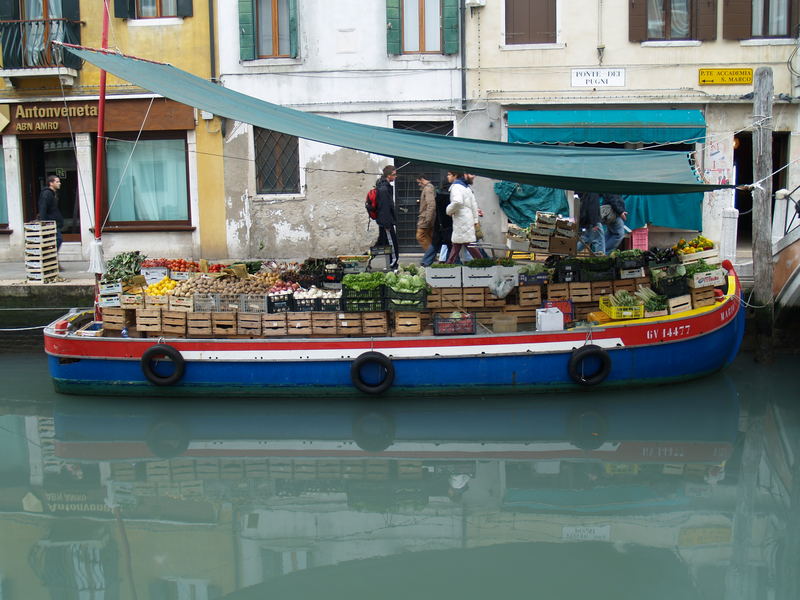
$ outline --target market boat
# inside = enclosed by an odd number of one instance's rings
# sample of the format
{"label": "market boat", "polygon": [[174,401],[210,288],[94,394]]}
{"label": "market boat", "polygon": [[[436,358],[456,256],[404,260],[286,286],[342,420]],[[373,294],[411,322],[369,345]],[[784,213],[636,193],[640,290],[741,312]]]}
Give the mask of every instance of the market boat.
{"label": "market boat", "polygon": [[[692,378],[716,371],[730,362],[737,354],[744,330],[738,278],[728,262],[727,288],[720,301],[663,317],[628,319],[558,331],[480,332],[467,335],[423,335],[380,337],[302,337],[298,335],[237,339],[174,337],[136,338],[77,335],[74,314],[58,320],[45,329],[45,348],[56,390],[67,393],[134,395],[213,395],[218,396],[398,394],[529,392],[667,382]],[[709,191],[730,185],[702,183],[683,152],[643,152],[630,150],[566,147],[547,148],[402,131],[333,119],[278,106],[230,90],[167,65],[110,52],[64,45],[69,52],[119,77],[171,99],[224,117],[323,143],[450,168],[457,165],[464,170],[487,177],[572,190],[662,194]],[[637,180],[631,173],[648,175]]]}
{"label": "market boat", "polygon": [[427,335],[384,337],[304,337],[287,335],[275,338],[225,339],[86,337],[68,326],[68,316],[52,323],[43,331],[51,375],[58,392],[78,394],[144,395],[224,396],[331,396],[539,392],[664,383],[695,378],[722,369],[737,355],[745,327],[739,279],[728,260],[722,265],[727,271],[727,290],[719,300],[710,305],[667,316],[621,320],[558,331],[533,331],[510,333],[479,332],[469,335]]}

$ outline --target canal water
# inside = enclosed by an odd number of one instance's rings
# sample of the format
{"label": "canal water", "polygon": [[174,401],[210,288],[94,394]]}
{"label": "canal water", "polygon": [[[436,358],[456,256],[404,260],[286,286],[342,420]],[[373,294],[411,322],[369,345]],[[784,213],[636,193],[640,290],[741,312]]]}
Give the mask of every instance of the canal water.
{"label": "canal water", "polygon": [[656,388],[529,397],[444,398],[370,402],[300,398],[290,401],[196,400],[68,397],[53,393],[36,331],[3,343],[0,370],[0,599],[298,599],[545,598],[797,600],[800,539],[797,356],[779,356],[772,366],[759,365],[745,352],[726,371],[694,382]]}

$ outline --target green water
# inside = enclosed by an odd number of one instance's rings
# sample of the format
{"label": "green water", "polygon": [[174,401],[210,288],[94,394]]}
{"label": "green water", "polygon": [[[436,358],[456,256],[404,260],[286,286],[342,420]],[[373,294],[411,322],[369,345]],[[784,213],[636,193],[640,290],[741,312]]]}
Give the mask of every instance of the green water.
{"label": "green water", "polygon": [[83,398],[56,395],[49,380],[45,356],[20,341],[15,353],[7,342],[0,360],[0,585],[2,600],[21,598],[211,599],[216,598],[439,598],[798,599],[798,453],[797,356],[780,355],[772,366],[759,365],[744,353],[725,372],[685,384],[611,392],[513,398],[492,397],[396,400],[366,404],[346,399],[309,398],[301,401]]}

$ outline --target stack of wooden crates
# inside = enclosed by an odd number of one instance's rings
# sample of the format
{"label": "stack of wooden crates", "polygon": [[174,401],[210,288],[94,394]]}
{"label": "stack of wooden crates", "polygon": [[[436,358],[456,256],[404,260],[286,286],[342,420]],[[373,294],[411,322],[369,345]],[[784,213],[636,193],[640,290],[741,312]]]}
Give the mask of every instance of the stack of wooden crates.
{"label": "stack of wooden crates", "polygon": [[25,266],[28,280],[43,282],[58,277],[59,269],[57,253],[56,225],[55,221],[32,221],[24,224],[25,242]]}

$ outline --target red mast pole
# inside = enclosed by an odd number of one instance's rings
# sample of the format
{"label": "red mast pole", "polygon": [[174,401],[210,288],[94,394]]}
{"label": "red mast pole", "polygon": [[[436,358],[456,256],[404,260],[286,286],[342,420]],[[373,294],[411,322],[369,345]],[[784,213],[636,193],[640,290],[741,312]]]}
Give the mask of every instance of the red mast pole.
{"label": "red mast pole", "polygon": [[[98,109],[96,166],[95,181],[95,239],[100,240],[103,219],[102,212],[103,184],[105,147],[105,106],[106,84],[106,71],[101,69],[100,74]],[[101,41],[101,50],[107,49],[109,20],[107,1],[103,1],[103,15]]]}

